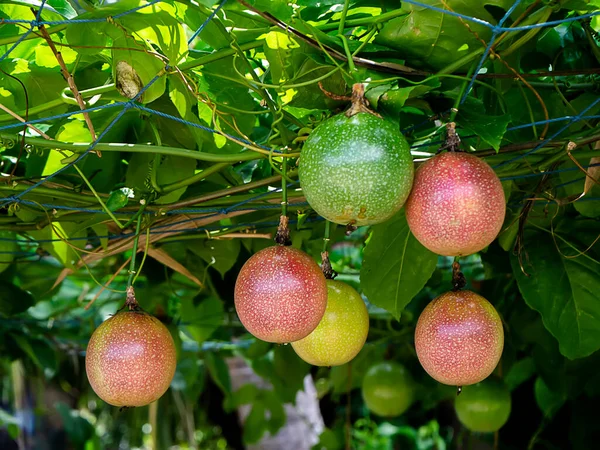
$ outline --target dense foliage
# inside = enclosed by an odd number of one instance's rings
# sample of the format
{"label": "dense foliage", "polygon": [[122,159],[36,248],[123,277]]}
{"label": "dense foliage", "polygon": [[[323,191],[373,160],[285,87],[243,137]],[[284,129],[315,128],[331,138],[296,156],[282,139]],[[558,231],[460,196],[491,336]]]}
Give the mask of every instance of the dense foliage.
{"label": "dense foliage", "polygon": [[[425,0],[301,0],[197,1],[11,0],[0,3],[0,448],[49,448],[238,448],[280,430],[285,424],[284,404],[293,402],[309,372],[317,389],[325,427],[315,448],[429,449],[464,448],[475,442],[506,449],[589,449],[597,446],[600,390],[600,172],[599,145],[600,2],[596,0]],[[505,340],[503,356],[494,374],[511,391],[512,409],[507,423],[496,435],[471,433],[459,423],[454,411],[455,389],[437,383],[420,367],[414,347],[414,330],[419,315],[430,300],[451,288],[453,258],[432,254],[411,234],[403,209],[385,222],[348,233],[343,226],[327,223],[309,207],[296,180],[304,142],[316,126],[345,109],[354,83],[364,83],[369,104],[405,135],[417,166],[443,146],[448,122],[455,122],[462,148],[485,160],[500,177],[507,203],[506,217],[498,238],[479,254],[459,259],[469,288],[491,301],[503,320]],[[368,300],[370,329],[366,345],[352,362],[333,368],[309,366],[296,356],[291,346],[269,344],[250,337],[234,313],[234,284],[241,267],[254,253],[271,245],[283,204],[290,218],[291,242],[320,262],[320,252],[328,246],[333,269]],[[133,281],[140,306],[168,326],[177,348],[177,369],[169,391],[155,404],[122,412],[98,399],[85,376],[84,356],[88,340],[100,323],[124,304],[126,288]],[[367,410],[360,389],[365,372],[385,360],[401,363],[414,381],[412,404],[401,416],[385,419]],[[241,357],[269,386],[246,385],[235,391],[227,363]],[[242,404],[252,407],[242,428],[234,413]],[[493,29],[480,20],[509,29]]]}

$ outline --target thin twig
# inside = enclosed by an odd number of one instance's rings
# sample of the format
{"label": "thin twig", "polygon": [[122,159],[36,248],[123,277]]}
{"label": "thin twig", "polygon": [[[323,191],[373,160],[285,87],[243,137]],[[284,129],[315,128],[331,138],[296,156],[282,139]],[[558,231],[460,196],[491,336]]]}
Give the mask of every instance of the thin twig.
{"label": "thin twig", "polygon": [[0,104],[0,109],[1,109],[30,128],[44,138],[48,140],[53,140],[53,139],[32,124],[26,123],[27,121],[23,118],[5,106],[1,103]]}
{"label": "thin twig", "polygon": [[[85,110],[86,106],[73,78],[67,68],[61,53],[57,49],[43,24],[39,25],[39,29],[42,35],[55,56],[60,66],[62,75],[68,83],[69,87],[81,110]],[[88,112],[82,112],[91,135],[92,141],[96,141],[96,134]],[[101,154],[100,151],[94,149],[94,151],[100,158]],[[32,11],[35,15],[37,14],[32,7]]]}

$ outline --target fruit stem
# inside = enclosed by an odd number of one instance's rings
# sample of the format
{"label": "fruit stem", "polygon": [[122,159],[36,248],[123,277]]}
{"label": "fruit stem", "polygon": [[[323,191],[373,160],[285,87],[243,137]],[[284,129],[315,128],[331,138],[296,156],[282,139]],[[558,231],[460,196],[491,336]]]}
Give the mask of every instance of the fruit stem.
{"label": "fruit stem", "polygon": [[126,300],[125,305],[128,309],[130,311],[136,311],[140,309],[138,303],[136,299],[134,290],[133,286],[128,286],[126,292]]}
{"label": "fruit stem", "polygon": [[461,152],[460,145],[461,140],[456,131],[456,126],[455,122],[451,122],[446,125],[446,131],[447,131],[445,143],[441,146],[437,153],[439,153],[444,150],[447,150],[451,152]]}
{"label": "fruit stem", "polygon": [[329,255],[327,251],[323,251],[322,253],[321,251],[322,264],[321,268],[324,275],[326,279],[333,279],[337,276],[337,272],[333,270],[333,269],[330,262]]}
{"label": "fruit stem", "polygon": [[349,223],[348,225],[347,223],[345,234],[346,236],[350,236],[353,232],[357,230],[357,225],[356,227],[353,223]]}
{"label": "fruit stem", "polygon": [[142,218],[143,218],[143,214],[140,214],[137,219],[136,231],[134,237],[132,249],[132,255],[129,270],[129,276],[127,285],[128,289],[132,286],[134,277],[136,272],[135,269],[135,263],[138,247],[140,231]]}
{"label": "fruit stem", "polygon": [[330,234],[331,222],[327,220],[325,222],[325,228],[323,240],[323,245],[322,252],[326,252],[327,250],[330,239]]}
{"label": "fruit stem", "polygon": [[346,117],[351,117],[359,113],[368,113],[380,118],[382,117],[377,113],[369,108],[369,103],[365,96],[364,88],[364,84],[360,83],[355,83],[352,88],[351,105],[349,109],[345,113]]}
{"label": "fruit stem", "polygon": [[285,246],[291,245],[290,236],[290,232],[288,227],[289,219],[286,215],[280,215],[280,221],[276,235],[274,239],[276,243],[280,245]]}
{"label": "fruit stem", "polygon": [[453,291],[458,291],[462,289],[466,286],[466,279],[463,274],[460,270],[460,265],[458,261],[458,256],[452,264],[452,277]]}
{"label": "fruit stem", "polygon": [[[282,181],[281,179],[282,185],[282,199],[281,203],[282,209],[282,216],[287,216],[288,203],[287,186],[288,181],[287,178],[287,158],[284,157],[282,163]],[[285,153],[286,148],[280,150]]]}
{"label": "fruit stem", "polygon": [[459,396],[462,392],[462,386],[457,386],[457,391],[456,395]]}

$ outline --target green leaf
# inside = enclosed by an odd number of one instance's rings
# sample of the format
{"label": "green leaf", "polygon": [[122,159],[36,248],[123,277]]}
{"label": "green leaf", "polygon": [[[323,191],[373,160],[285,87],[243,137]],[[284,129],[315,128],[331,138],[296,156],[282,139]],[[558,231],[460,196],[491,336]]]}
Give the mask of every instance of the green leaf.
{"label": "green leaf", "polygon": [[0,274],[8,268],[15,258],[15,254],[19,249],[17,242],[15,240],[17,235],[13,232],[7,231],[0,231]]}
{"label": "green leaf", "polygon": [[101,52],[106,45],[108,37],[104,30],[106,24],[94,23],[76,23],[68,25],[66,33],[67,42],[71,45],[73,50],[82,55],[95,55]]}
{"label": "green leaf", "polygon": [[[525,275],[521,270],[517,257],[511,254],[512,269],[520,290],[527,304],[541,314],[544,325],[558,341],[561,353],[571,359],[586,357],[600,348],[600,304],[597,299],[600,291],[600,264],[585,254],[571,259],[562,256],[549,236],[530,232],[525,234],[525,253],[523,260],[524,269],[530,276]],[[574,252],[557,237],[556,240],[563,254],[571,256]]]}
{"label": "green leaf", "polygon": [[238,257],[241,247],[239,239],[204,239],[190,242],[188,247],[192,252],[200,257],[219,272],[223,276],[233,267]]}
{"label": "green leaf", "polygon": [[250,444],[258,442],[266,430],[267,426],[267,422],[265,416],[266,409],[262,402],[254,403],[250,412],[245,421],[243,429],[243,441],[248,444]]}
{"label": "green leaf", "polygon": [[8,282],[8,280],[0,279],[0,316],[10,316],[24,312],[31,306],[35,305],[35,299],[30,293]]}
{"label": "green leaf", "polygon": [[[113,40],[112,59],[112,69],[113,79],[118,79],[123,83],[135,76],[139,77],[142,86],[148,85],[155,77],[161,73],[164,68],[164,63],[156,57],[148,53],[137,51],[127,49],[140,49],[140,43],[134,39],[124,35],[122,30],[117,28],[108,28],[109,32]],[[157,99],[165,92],[166,86],[166,76],[163,74],[146,89],[138,100],[143,103],[149,103]],[[133,68],[133,76],[128,72],[117,72],[117,67],[124,67],[118,64],[122,62],[126,63],[128,67]],[[139,92],[140,85],[137,90],[130,91],[135,94]],[[135,97],[132,94],[130,98]]]}
{"label": "green leaf", "polygon": [[515,363],[510,369],[504,378],[504,381],[509,390],[512,391],[533,376],[536,372],[536,368],[534,359],[530,357],[527,357]]}
{"label": "green leaf", "polygon": [[[171,77],[169,80],[169,97],[176,108],[181,118],[187,121],[199,125],[207,126],[205,121],[204,125],[198,118],[198,100],[193,96],[180,78]],[[199,128],[187,125],[188,129],[194,137],[200,151],[205,142],[214,142],[213,134]]]}
{"label": "green leaf", "polygon": [[223,322],[224,316],[224,310],[222,301],[214,297],[204,298],[197,306],[191,301],[186,301],[182,304],[181,313],[181,318],[186,329],[193,337],[196,341],[200,344],[207,339],[220,327]]}
{"label": "green leaf", "polygon": [[561,393],[551,390],[545,383],[541,377],[538,377],[535,382],[534,389],[536,401],[539,407],[546,417],[552,417],[562,406],[566,400],[565,396]]}
{"label": "green leaf", "polygon": [[[486,41],[491,37],[491,28],[469,21],[469,29],[457,18],[428,8],[424,6],[402,3],[401,9],[406,11],[407,15],[386,22],[383,28],[376,38],[375,43],[384,45],[399,51],[401,55],[415,65],[431,67],[435,69],[441,69],[482,46],[477,36]],[[481,2],[470,1],[452,2],[452,10],[458,13],[496,23],[494,19],[483,6],[490,5],[501,7],[506,11],[513,4],[513,0],[485,0]],[[447,9],[442,0],[421,0],[421,3],[443,9]]]}
{"label": "green leaf", "polygon": [[274,373],[271,380],[281,399],[286,402],[295,403],[296,393],[304,388],[304,379],[310,369],[310,365],[300,359],[289,345],[273,347],[273,363]]}
{"label": "green leaf", "polygon": [[50,346],[46,341],[30,338],[20,334],[13,334],[11,336],[22,351],[29,356],[36,366],[43,370],[48,371],[48,375],[54,375],[58,368],[58,363],[55,351]]}
{"label": "green leaf", "polygon": [[410,231],[403,209],[391,219],[381,224],[373,226],[372,235],[364,253],[364,259],[361,271],[361,285],[369,301],[391,313],[398,320],[404,308],[423,287],[432,275],[437,263],[437,256],[420,244]]}
{"label": "green leaf", "polygon": [[[561,169],[574,169],[560,173],[560,179],[567,196],[576,198],[583,193],[585,189],[586,175],[578,169],[574,162],[569,161],[561,165]],[[600,201],[596,200],[600,197],[600,186],[594,183],[589,191],[580,199],[574,202],[573,205],[580,214],[586,217],[595,218],[600,217]],[[589,165],[589,161],[580,161],[581,165],[585,166]],[[587,171],[593,171],[595,176],[598,172],[591,167]],[[577,156],[577,152],[574,152],[574,156]]]}
{"label": "green leaf", "polygon": [[[126,183],[128,187],[134,190],[135,198],[140,199],[143,194],[152,191],[152,187],[150,183],[150,176],[151,170],[157,170],[157,182],[160,187],[176,182],[194,175],[195,169],[195,162],[190,162],[189,158],[168,155],[159,159],[160,163],[156,169],[153,168],[154,162],[154,155],[143,153],[136,153],[131,158],[129,162],[126,178]],[[184,193],[187,187],[183,187],[160,197],[156,202],[158,204],[167,204],[177,201]]]}
{"label": "green leaf", "polygon": [[[376,346],[372,344],[366,344],[357,356],[349,363],[339,366],[332,367],[330,374],[330,378],[333,384],[333,390],[336,394],[349,392],[347,391],[361,386],[363,377],[369,368],[376,363],[382,360],[385,349],[380,346]],[[349,382],[348,376],[351,377]]]}
{"label": "green leaf", "polygon": [[227,396],[231,394],[231,380],[228,368],[226,362],[221,358],[212,353],[207,353],[205,356],[205,362],[212,379],[225,395]]}
{"label": "green leaf", "polygon": [[480,137],[485,142],[498,151],[503,137],[506,132],[508,124],[511,122],[511,117],[507,114],[499,116],[495,116],[486,114],[480,114],[467,108],[463,108],[459,110],[455,121],[463,128]]}
{"label": "green leaf", "polygon": [[126,206],[127,206],[129,198],[127,188],[122,188],[111,192],[107,201],[106,200],[106,205],[109,210],[114,212]]}
{"label": "green leaf", "polygon": [[79,411],[72,409],[66,404],[61,402],[59,402],[54,406],[59,413],[63,423],[64,428],[70,441],[78,448],[82,448],[86,441],[93,436],[95,430],[90,422],[79,414]]}
{"label": "green leaf", "polygon": [[127,29],[131,31],[133,35],[145,41],[150,42],[160,48],[169,61],[170,65],[175,66],[186,56],[188,50],[186,36],[183,27],[175,17],[175,6],[163,2],[159,5],[152,5],[141,9],[134,13],[128,14],[119,19],[120,23]]}

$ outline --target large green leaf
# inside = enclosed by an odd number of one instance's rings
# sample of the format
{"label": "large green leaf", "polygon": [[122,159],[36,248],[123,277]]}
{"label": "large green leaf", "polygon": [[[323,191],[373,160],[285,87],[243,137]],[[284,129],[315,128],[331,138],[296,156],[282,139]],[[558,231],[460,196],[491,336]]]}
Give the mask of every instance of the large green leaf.
{"label": "large green leaf", "polygon": [[0,280],[0,316],[11,316],[25,311],[35,303],[35,299],[29,292],[25,291],[9,282],[4,280]]}
{"label": "large green leaf", "polygon": [[187,301],[183,302],[181,310],[181,317],[186,329],[194,338],[199,344],[210,337],[223,323],[224,313],[224,309],[222,301],[214,297],[209,297],[196,304],[192,301]]}
{"label": "large green leaf", "polygon": [[6,231],[0,231],[0,274],[6,270],[12,262],[14,260],[16,252],[19,250],[16,240],[16,235],[14,232]]}
{"label": "large green leaf", "polygon": [[[482,47],[482,43],[477,38],[475,33],[482,39],[487,41],[491,35],[491,28],[469,21],[467,22],[470,29],[457,18],[428,8],[424,6],[403,3],[401,9],[406,10],[407,15],[388,21],[374,42],[396,49],[411,64],[417,66],[427,66],[436,69],[440,69],[454,62],[458,59]],[[495,23],[494,19],[482,5],[491,5],[500,7],[506,10],[513,4],[513,0],[487,0],[480,2],[469,0],[421,0],[421,3],[446,10],[444,3],[455,12]]]}
{"label": "large green leaf", "polygon": [[369,301],[391,313],[398,320],[404,308],[424,286],[431,276],[436,266],[437,256],[420,244],[410,231],[406,219],[404,209],[387,222],[374,226],[371,238],[365,250],[363,265],[361,271],[361,285]]}
{"label": "large green leaf", "polygon": [[209,240],[199,240],[191,241],[188,247],[193,253],[199,256],[211,266],[217,270],[222,276],[234,266],[241,248],[239,239],[233,239],[217,240],[211,239]]}
{"label": "large green leaf", "polygon": [[525,254],[522,260],[527,276],[522,272],[517,257],[512,254],[511,263],[520,290],[527,304],[541,314],[544,325],[558,341],[561,353],[571,359],[584,357],[589,355],[600,348],[600,303],[597,296],[600,291],[600,263],[585,255],[567,259],[564,255],[574,255],[573,249],[564,244],[557,236],[556,240],[563,255],[559,251],[551,237],[537,233],[525,233]]}
{"label": "large green leaf", "polygon": [[126,28],[131,31],[133,35],[142,39],[150,42],[160,48],[169,61],[169,64],[173,66],[179,63],[182,58],[187,54],[187,42],[185,32],[182,26],[175,17],[175,7],[164,2],[141,9],[134,13],[125,15],[119,19],[121,24]]}

